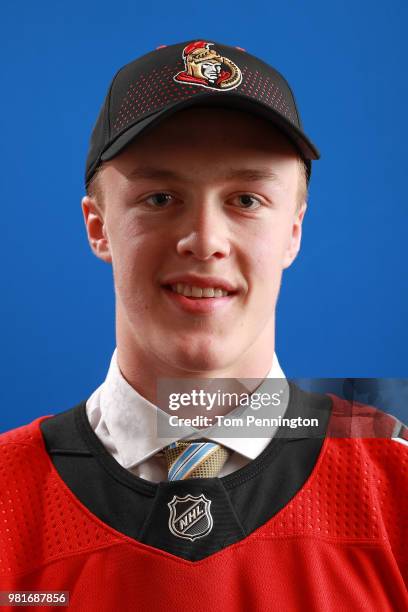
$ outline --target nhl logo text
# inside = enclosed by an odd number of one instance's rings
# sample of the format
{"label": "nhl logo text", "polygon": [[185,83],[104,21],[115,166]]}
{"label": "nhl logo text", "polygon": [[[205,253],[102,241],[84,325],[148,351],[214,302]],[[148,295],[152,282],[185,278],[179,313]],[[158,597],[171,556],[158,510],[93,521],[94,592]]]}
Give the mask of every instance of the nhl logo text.
{"label": "nhl logo text", "polygon": [[181,498],[175,495],[168,505],[170,510],[169,523],[169,528],[172,534],[178,537],[193,541],[206,535],[212,530],[213,524],[213,520],[210,509],[211,504],[211,500],[209,500],[202,494],[196,497],[189,494]]}

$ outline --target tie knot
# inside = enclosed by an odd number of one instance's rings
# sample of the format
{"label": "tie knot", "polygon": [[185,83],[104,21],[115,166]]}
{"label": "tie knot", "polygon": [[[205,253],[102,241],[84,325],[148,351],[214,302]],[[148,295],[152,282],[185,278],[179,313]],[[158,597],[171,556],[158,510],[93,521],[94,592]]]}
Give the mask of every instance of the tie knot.
{"label": "tie knot", "polygon": [[229,451],[224,447],[219,444],[213,442],[199,441],[179,441],[171,444],[163,449],[164,454],[166,458],[168,469],[168,481],[194,478],[209,478],[216,477],[223,466],[229,455]]}

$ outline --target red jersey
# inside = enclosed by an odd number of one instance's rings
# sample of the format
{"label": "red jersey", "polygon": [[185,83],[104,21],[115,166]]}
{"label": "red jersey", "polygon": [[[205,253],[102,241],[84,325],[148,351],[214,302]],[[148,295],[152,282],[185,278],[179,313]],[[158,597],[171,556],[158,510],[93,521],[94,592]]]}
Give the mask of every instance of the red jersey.
{"label": "red jersey", "polygon": [[[407,482],[408,452],[406,430],[402,426],[395,440],[397,420],[369,407],[354,404],[351,411],[339,397],[307,394],[292,385],[289,413],[296,407],[305,415],[320,415],[324,435],[276,436],[258,458],[239,470],[222,478],[152,483],[130,474],[111,457],[92,431],[86,417],[85,403],[54,417],[46,417],[0,436],[0,590],[70,591],[69,609],[89,612],[183,610],[261,611],[304,610],[335,612],[342,610],[386,611],[407,610]],[[368,437],[342,437],[353,417],[353,429]]]}

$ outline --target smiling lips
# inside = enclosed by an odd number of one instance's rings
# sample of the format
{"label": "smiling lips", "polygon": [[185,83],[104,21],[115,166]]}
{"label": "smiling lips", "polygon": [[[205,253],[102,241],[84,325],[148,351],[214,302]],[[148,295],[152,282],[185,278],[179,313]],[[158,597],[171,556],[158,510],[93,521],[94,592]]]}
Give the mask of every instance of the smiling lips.
{"label": "smiling lips", "polygon": [[170,286],[172,291],[186,297],[199,298],[215,298],[226,297],[229,293],[229,292],[219,287],[206,287],[204,288],[186,284],[182,283],[178,283]]}
{"label": "smiling lips", "polygon": [[229,282],[220,277],[202,277],[198,275],[187,275],[168,278],[162,286],[169,301],[176,308],[193,315],[205,316],[209,316],[218,311],[222,310],[230,304],[238,293],[238,289]]}
{"label": "smiling lips", "polygon": [[189,274],[181,276],[172,277],[166,280],[162,286],[173,294],[194,300],[210,299],[214,300],[231,296],[237,294],[237,289],[229,282],[220,277],[211,276],[203,277],[193,274]]}

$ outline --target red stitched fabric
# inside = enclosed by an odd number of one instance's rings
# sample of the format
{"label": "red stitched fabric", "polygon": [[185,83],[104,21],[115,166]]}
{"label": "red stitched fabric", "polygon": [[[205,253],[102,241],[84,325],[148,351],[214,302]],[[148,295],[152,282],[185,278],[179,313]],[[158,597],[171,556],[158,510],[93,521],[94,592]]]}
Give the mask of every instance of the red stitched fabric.
{"label": "red stitched fabric", "polygon": [[[115,610],[158,611],[164,609],[206,611],[210,609],[227,611],[314,610],[322,611],[355,610],[408,610],[408,598],[404,582],[407,578],[407,512],[402,508],[407,498],[408,447],[389,439],[327,438],[315,468],[304,486],[278,514],[241,541],[197,562],[191,562],[137,542],[112,529],[88,511],[74,496],[56,472],[44,448],[38,420],[31,424],[0,436],[0,590],[62,590],[70,592],[70,610],[108,612]],[[335,398],[334,419],[341,400]]]}

